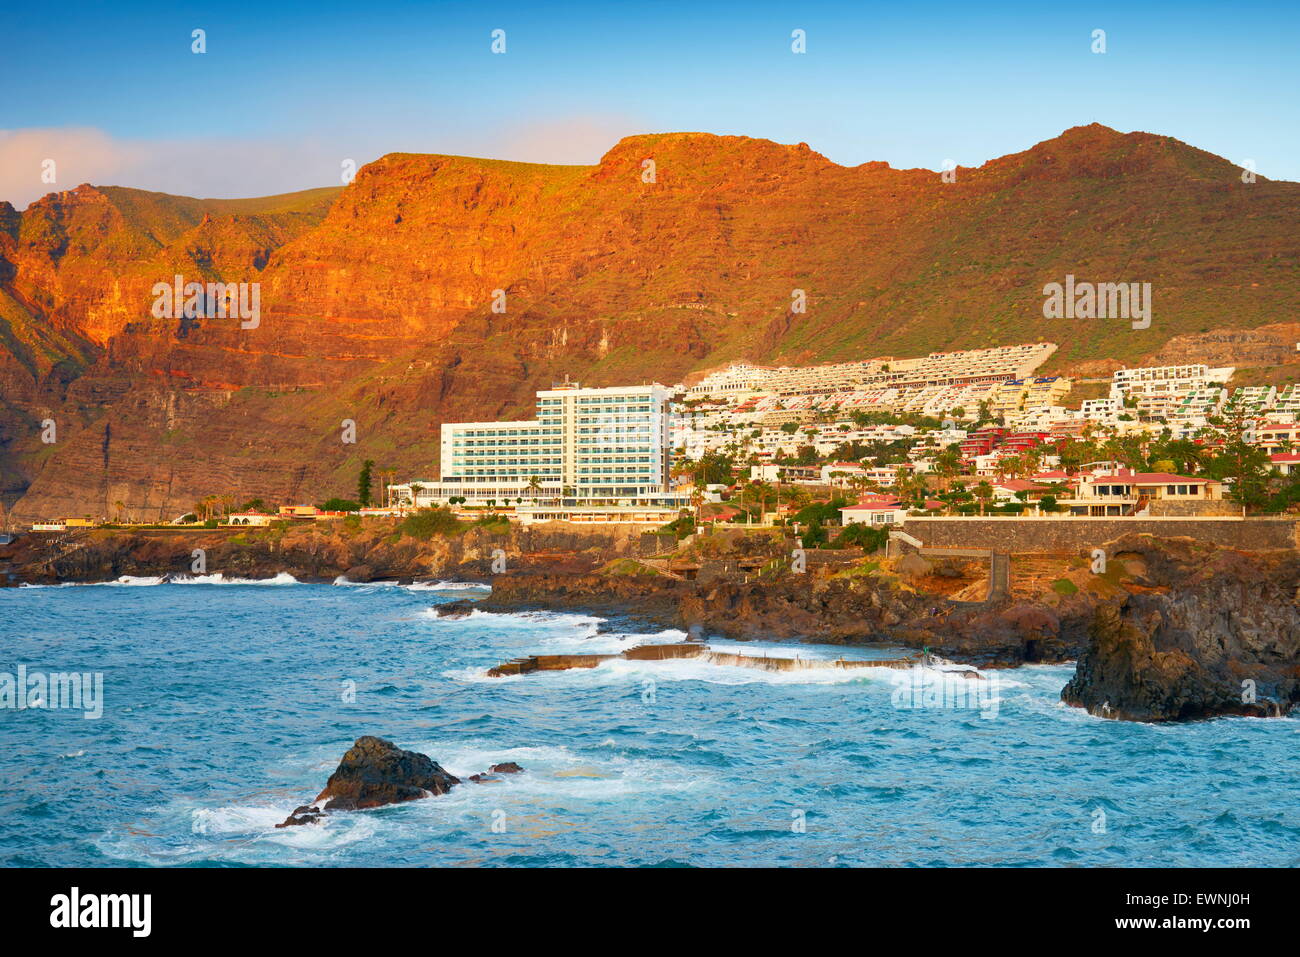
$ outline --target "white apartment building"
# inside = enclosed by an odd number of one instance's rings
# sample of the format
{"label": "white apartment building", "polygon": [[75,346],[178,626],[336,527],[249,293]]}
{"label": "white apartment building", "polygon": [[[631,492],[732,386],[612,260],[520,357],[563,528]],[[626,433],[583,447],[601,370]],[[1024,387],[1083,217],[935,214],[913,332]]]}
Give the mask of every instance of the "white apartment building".
{"label": "white apartment building", "polygon": [[[809,396],[850,392],[868,387],[882,388],[899,387],[935,390],[928,394],[912,396],[919,404],[936,403],[935,411],[945,411],[953,406],[937,407],[941,387],[957,393],[962,387],[991,384],[1028,377],[1058,348],[1052,342],[930,354],[917,358],[882,357],[850,362],[798,367],[763,367],[741,362],[710,374],[689,389],[691,398],[737,397],[766,393],[788,396]],[[944,399],[960,403],[963,398],[949,394]]]}
{"label": "white apartment building", "polygon": [[691,399],[747,395],[761,390],[760,382],[771,370],[743,362],[739,362],[721,370],[708,374],[688,390]]}
{"label": "white apartment building", "polygon": [[1246,415],[1260,417],[1274,408],[1278,399],[1278,392],[1275,386],[1270,385],[1238,387],[1233,393],[1227,404],[1230,409],[1242,408]]}
{"label": "white apartment building", "polygon": [[1280,421],[1295,421],[1296,414],[1300,414],[1300,389],[1293,383],[1287,385],[1278,393],[1274,403],[1272,417]]}
{"label": "white apartment building", "polygon": [[1122,402],[1131,399],[1141,413],[1149,416],[1169,418],[1175,416],[1181,403],[1189,394],[1200,391],[1213,384],[1227,382],[1235,370],[1231,368],[1210,368],[1201,363],[1173,366],[1128,368],[1117,370],[1112,377],[1111,396]]}
{"label": "white apartment building", "polygon": [[441,426],[441,479],[436,482],[415,482],[392,486],[400,504],[424,507],[463,497],[467,504],[509,504],[520,500],[580,504],[676,506],[688,502],[670,491],[669,403],[672,392],[662,384],[588,389],[567,380],[537,394],[536,419],[523,421],[446,423]]}

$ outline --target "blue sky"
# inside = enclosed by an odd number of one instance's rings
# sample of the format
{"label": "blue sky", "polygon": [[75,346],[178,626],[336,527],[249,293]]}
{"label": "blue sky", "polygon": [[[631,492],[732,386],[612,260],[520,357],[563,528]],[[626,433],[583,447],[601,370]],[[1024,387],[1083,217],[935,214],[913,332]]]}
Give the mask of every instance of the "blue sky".
{"label": "blue sky", "polygon": [[[973,166],[1088,122],[1168,134],[1237,162],[1252,159],[1262,175],[1300,181],[1300,4],[1162,4],[854,3],[545,3],[425,3],[201,4],[75,3],[7,9],[2,26],[7,59],[0,108],[0,198],[20,203],[85,180],[209,196],[253,195],[338,182],[342,159],[363,163],[390,151],[430,151],[554,162],[595,162],[622,134],[699,129],[806,143],[840,164],[885,160],[897,167],[940,168],[946,159]],[[40,160],[58,160],[57,185],[40,184]],[[807,54],[791,53],[791,30],[806,30]],[[191,53],[191,30],[206,30],[207,53]],[[490,33],[506,30],[506,54],[492,54]],[[1106,53],[1091,52],[1093,29],[1106,30]]]}

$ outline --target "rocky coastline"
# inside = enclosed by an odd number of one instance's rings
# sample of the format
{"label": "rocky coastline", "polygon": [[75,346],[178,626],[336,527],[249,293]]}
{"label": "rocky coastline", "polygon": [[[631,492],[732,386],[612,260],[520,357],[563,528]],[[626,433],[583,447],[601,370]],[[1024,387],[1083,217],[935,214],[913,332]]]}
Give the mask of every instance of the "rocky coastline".
{"label": "rocky coastline", "polygon": [[1098,716],[1140,721],[1175,721],[1227,715],[1278,716],[1291,712],[1300,698],[1300,552],[1248,552],[1219,548],[1187,539],[1154,540],[1144,536],[1123,543],[1131,582],[1124,600],[1099,607],[1090,628],[1090,640],[1061,699]]}
{"label": "rocky coastline", "polygon": [[[1102,571],[1085,555],[1013,556],[1010,590],[989,598],[985,563],[906,555],[887,559],[856,553],[796,575],[778,564],[789,543],[741,536],[668,549],[694,570],[690,578],[645,555],[662,551],[663,538],[627,531],[472,527],[452,537],[411,538],[392,525],[172,532],[95,529],[54,539],[24,536],[0,550],[0,580],[9,585],[112,581],[122,576],[194,576],[193,558],[201,549],[208,574],[220,573],[228,579],[269,579],[286,572],[301,582],[454,580],[492,584],[485,599],[440,605],[440,613],[454,617],[476,607],[487,611],[570,610],[601,616],[620,628],[680,629],[692,640],[713,638],[900,646],[983,668],[1078,661],[1061,699],[1100,717],[1140,721],[1178,721],[1226,715],[1270,716],[1289,713],[1300,699],[1300,551],[1249,552],[1181,539],[1129,534],[1106,544]],[[493,561],[504,554],[508,570],[493,575]]]}
{"label": "rocky coastline", "polygon": [[511,569],[583,573],[623,556],[635,555],[642,547],[640,533],[621,528],[594,532],[474,525],[454,535],[416,536],[405,532],[401,523],[389,519],[360,522],[306,523],[253,528],[77,529],[58,534],[24,533],[0,548],[0,587],[28,584],[103,583],[126,576],[180,578],[219,574],[228,579],[266,580],[286,573],[302,583],[330,583],[341,577],[351,582],[432,580],[490,581],[494,556],[503,554]]}

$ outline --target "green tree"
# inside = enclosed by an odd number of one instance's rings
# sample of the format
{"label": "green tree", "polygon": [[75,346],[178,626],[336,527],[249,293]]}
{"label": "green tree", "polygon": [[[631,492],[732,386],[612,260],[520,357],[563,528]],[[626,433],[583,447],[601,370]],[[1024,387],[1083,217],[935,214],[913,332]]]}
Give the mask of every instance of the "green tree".
{"label": "green tree", "polygon": [[361,507],[358,502],[335,497],[325,501],[317,507],[323,511],[336,511],[355,512]]}
{"label": "green tree", "polygon": [[374,464],[373,460],[366,459],[361,468],[358,481],[358,500],[363,507],[371,505],[372,483],[372,469]]}
{"label": "green tree", "polygon": [[1229,484],[1229,495],[1232,500],[1248,508],[1259,508],[1266,505],[1270,492],[1269,482],[1271,462],[1267,454],[1260,448],[1247,441],[1246,437],[1251,424],[1243,408],[1229,409],[1225,416],[1210,418],[1210,424],[1219,443],[1214,457],[1204,464],[1206,474]]}

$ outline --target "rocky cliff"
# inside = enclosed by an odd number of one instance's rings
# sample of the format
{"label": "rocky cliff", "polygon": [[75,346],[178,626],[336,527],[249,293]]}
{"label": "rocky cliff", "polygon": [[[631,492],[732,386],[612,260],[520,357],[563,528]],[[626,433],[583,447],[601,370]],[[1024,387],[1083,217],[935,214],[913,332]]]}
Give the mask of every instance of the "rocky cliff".
{"label": "rocky cliff", "polygon": [[[19,517],[112,513],[118,501],[136,518],[173,518],[208,493],[288,501],[351,493],[361,460],[395,468],[403,478],[435,478],[439,421],[529,415],[533,390],[568,372],[596,385],[655,379],[668,382],[737,358],[806,362],[1044,340],[1061,343],[1056,367],[1097,359],[1132,361],[1156,351],[1174,336],[1257,328],[1300,307],[1300,185],[1263,180],[1245,185],[1233,164],[1167,137],[1092,125],[958,174],[952,183],[929,171],[837,166],[806,146],[688,132],[628,137],[591,167],[563,167],[396,153],[367,165],[347,188],[253,201],[209,201],[93,186],[51,195],[22,213],[0,208],[0,494]],[[151,284],[176,275],[261,283],[261,322],[255,329],[216,319],[185,328],[149,315]],[[1136,331],[1120,320],[1042,320],[1042,286],[1065,276],[1154,283],[1152,328]],[[40,421],[59,425],[55,444],[38,441]],[[344,419],[356,422],[356,443],[341,442]],[[807,311],[792,308],[796,288],[807,293]]]}
{"label": "rocky cliff", "polygon": [[1104,717],[1146,721],[1182,720],[1228,714],[1268,716],[1287,713],[1300,699],[1300,554],[1294,551],[1252,553],[1216,548],[1186,539],[1157,539],[1135,535],[1114,544],[1116,555],[1129,566],[1134,581],[1124,602],[1099,606],[1090,630],[1090,643],[1079,661],[1077,673],[1062,692],[1062,700]]}

